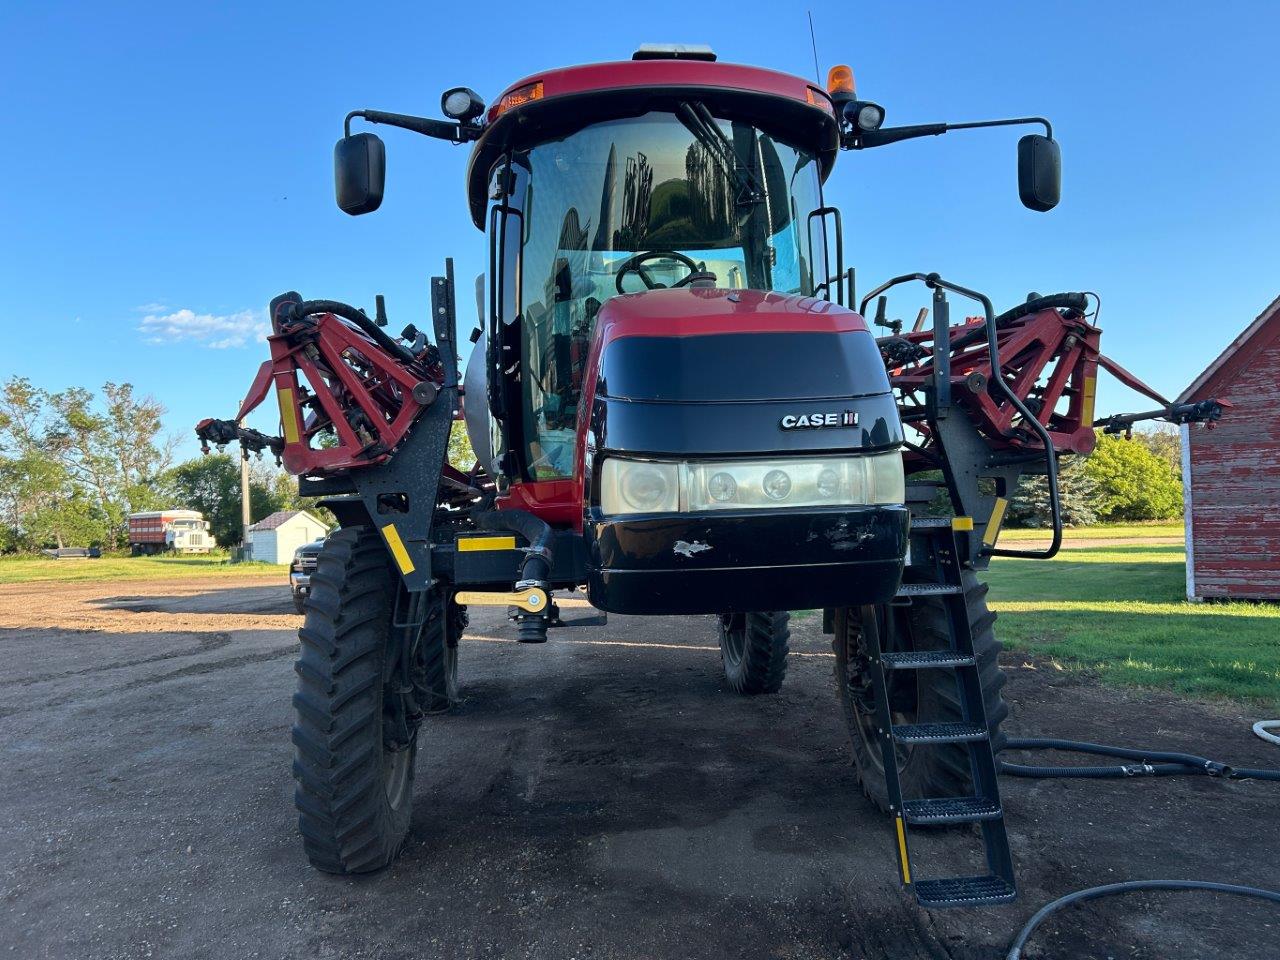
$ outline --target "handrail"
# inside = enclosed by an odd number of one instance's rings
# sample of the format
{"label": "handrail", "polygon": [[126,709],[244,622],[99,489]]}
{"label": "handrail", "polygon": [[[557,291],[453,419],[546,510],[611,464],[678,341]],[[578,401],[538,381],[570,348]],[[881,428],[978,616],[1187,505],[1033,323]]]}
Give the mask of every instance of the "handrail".
{"label": "handrail", "polygon": [[976,301],[983,305],[990,363],[992,371],[989,383],[994,384],[1038,435],[1044,447],[1053,528],[1050,546],[1042,551],[983,547],[985,555],[1037,559],[1050,559],[1058,553],[1062,543],[1063,529],[1056,452],[1049,432],[1008,385],[1002,374],[998,349],[998,332],[994,308],[989,298],[984,294],[944,280],[936,273],[912,273],[891,279],[868,293],[862,300],[860,312],[864,313],[871,300],[893,286],[918,279],[931,289],[944,289]]}

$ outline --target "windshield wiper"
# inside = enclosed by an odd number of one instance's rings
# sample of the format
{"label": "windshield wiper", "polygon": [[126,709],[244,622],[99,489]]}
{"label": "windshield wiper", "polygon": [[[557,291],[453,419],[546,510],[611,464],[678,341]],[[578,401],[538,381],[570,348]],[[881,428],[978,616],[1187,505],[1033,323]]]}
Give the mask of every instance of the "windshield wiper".
{"label": "windshield wiper", "polygon": [[753,206],[764,201],[764,193],[758,180],[746,166],[741,163],[737,154],[729,140],[719,128],[707,107],[701,102],[679,102],[675,111],[678,119],[713,157],[728,177],[735,191],[735,205],[740,206]]}

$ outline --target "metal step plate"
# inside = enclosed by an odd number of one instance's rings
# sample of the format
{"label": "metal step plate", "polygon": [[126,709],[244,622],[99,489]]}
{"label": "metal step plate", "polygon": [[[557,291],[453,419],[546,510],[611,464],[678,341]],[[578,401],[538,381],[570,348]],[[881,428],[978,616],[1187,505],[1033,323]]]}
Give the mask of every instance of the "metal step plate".
{"label": "metal step plate", "polygon": [[902,743],[952,743],[981,741],[988,739],[988,732],[984,727],[974,724],[954,722],[950,723],[932,723],[897,726],[893,728],[893,738]]}
{"label": "metal step plate", "polygon": [[916,881],[913,886],[919,906],[932,909],[952,907],[961,907],[1008,903],[1016,899],[1016,888],[1010,883],[998,876],[982,876],[933,879]]}
{"label": "metal step plate", "polygon": [[999,802],[993,798],[968,796],[964,797],[942,797],[907,800],[903,802],[903,815],[908,823],[918,825],[976,822],[997,819],[1003,815]]}
{"label": "metal step plate", "polygon": [[887,669],[946,669],[975,665],[975,658],[947,650],[919,651],[888,653],[882,655],[883,666]]}
{"label": "metal step plate", "polygon": [[914,584],[905,583],[900,585],[897,595],[899,597],[915,597],[957,594],[961,592],[961,588],[955,585],[934,583]]}
{"label": "metal step plate", "polygon": [[913,517],[911,521],[911,530],[932,530],[941,529],[950,530],[952,525],[952,517]]}

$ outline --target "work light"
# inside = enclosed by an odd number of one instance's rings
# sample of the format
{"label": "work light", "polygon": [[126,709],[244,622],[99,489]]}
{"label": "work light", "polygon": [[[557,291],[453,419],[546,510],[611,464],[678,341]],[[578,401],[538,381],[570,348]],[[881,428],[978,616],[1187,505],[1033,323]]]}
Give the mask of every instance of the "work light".
{"label": "work light", "polygon": [[484,101],[472,89],[465,87],[457,87],[446,91],[442,96],[441,102],[442,110],[446,116],[463,123],[468,122],[483,113],[485,106]]}
{"label": "work light", "polygon": [[851,101],[844,106],[844,115],[859,131],[871,131],[879,129],[885,121],[885,109],[878,104],[867,101]]}

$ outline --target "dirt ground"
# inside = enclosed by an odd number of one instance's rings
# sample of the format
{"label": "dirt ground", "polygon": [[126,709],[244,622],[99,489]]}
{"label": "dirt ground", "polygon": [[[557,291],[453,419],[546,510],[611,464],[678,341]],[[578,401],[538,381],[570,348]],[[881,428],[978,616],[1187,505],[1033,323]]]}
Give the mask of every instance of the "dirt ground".
{"label": "dirt ground", "polygon": [[[34,584],[0,588],[0,824],[0,958],[118,958],[667,958],[996,958],[1035,908],[1066,891],[1127,878],[1194,878],[1280,887],[1278,785],[1187,780],[1101,782],[1003,780],[1005,805],[1022,894],[1016,905],[979,911],[922,912],[898,888],[889,824],[867,806],[852,775],[831,681],[832,659],[816,615],[797,620],[788,681],[778,697],[738,698],[724,690],[710,620],[610,618],[608,626],[565,628],[543,647],[517,645],[500,611],[477,612],[461,653],[464,703],[423,731],[412,833],[401,861],[382,874],[353,881],[312,872],[295,837],[288,734],[297,624],[286,589],[276,581],[204,581]],[[1009,657],[1011,732],[1186,749],[1245,765],[1280,765],[1280,752],[1250,735],[1246,717],[1226,708],[1124,693],[1019,657]],[[1074,907],[1041,928],[1027,957],[1263,960],[1276,957],[1280,913],[1267,903],[1166,893]],[[959,873],[980,849],[975,833],[926,837],[917,867]]]}

